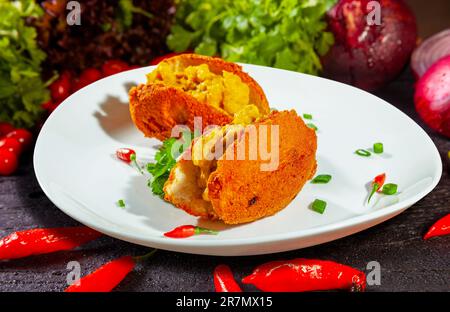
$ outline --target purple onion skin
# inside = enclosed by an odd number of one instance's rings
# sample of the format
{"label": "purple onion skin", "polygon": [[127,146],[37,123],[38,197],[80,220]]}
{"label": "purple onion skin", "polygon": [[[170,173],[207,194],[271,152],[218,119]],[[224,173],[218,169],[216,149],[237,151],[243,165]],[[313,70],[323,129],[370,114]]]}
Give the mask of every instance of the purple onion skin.
{"label": "purple onion skin", "polygon": [[411,67],[417,78],[419,78],[424,75],[427,70],[435,63],[442,58],[446,56],[450,55],[450,28],[440,32],[427,39],[423,42],[414,51],[411,57]]}
{"label": "purple onion skin", "polygon": [[[416,45],[417,37],[417,29],[415,17],[410,10],[402,0],[379,0],[381,7],[381,25],[368,25],[366,17],[371,10],[367,10],[368,0],[341,0],[326,14],[330,30],[335,34],[335,44],[322,59],[325,77],[337,80],[370,91],[374,91],[382,87],[394,79],[403,69],[409,60],[411,54]],[[350,19],[353,23],[353,28],[349,23]]]}

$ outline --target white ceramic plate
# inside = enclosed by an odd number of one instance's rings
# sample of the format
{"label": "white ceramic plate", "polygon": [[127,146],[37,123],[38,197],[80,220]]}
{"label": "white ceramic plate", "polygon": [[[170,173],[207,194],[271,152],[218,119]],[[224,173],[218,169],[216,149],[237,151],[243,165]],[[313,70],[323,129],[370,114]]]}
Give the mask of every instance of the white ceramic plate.
{"label": "white ceramic plate", "polygon": [[[220,223],[199,220],[153,195],[147,185],[147,178],[114,157],[114,151],[121,146],[135,149],[141,162],[151,161],[161,142],[146,138],[132,125],[128,109],[127,91],[131,86],[145,81],[145,74],[151,71],[152,67],[133,70],[100,80],[72,95],[52,114],[43,127],[38,138],[34,155],[34,168],[41,187],[53,203],[71,217],[103,233],[123,240],[151,247],[188,253],[231,256],[272,253],[307,247],[333,240],[358,232],[380,223],[400,213],[421,199],[437,185],[442,172],[442,165],[437,149],[424,131],[406,115],[386,102],[364,91],[329,80],[293,72],[244,64],[244,69],[257,80],[265,91],[271,106],[280,109],[295,109],[299,114],[308,113],[314,115],[312,122],[318,126],[318,173],[328,173],[334,177],[328,185],[313,185],[308,183],[290,205],[274,216],[240,226],[226,226]],[[382,172],[387,172],[387,182],[398,183],[400,194],[393,196],[377,196],[367,206],[368,184],[373,177]],[[218,236],[197,236],[186,239],[171,239],[164,237],[163,233],[183,224],[195,224],[221,230]],[[385,153],[367,158],[355,155],[354,150],[361,148],[370,148],[374,142],[384,142]],[[308,208],[315,198],[326,200],[328,205],[323,216]],[[127,208],[118,208],[116,201],[123,198]]]}

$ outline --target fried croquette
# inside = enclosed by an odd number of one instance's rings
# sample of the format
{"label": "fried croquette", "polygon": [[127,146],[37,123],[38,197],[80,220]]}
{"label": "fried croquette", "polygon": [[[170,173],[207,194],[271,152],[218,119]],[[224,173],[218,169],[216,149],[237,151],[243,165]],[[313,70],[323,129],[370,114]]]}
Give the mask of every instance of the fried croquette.
{"label": "fried croquette", "polygon": [[267,100],[263,91],[256,81],[243,71],[241,66],[221,59],[191,54],[183,54],[162,61],[155,70],[147,75],[147,83],[132,88],[129,93],[131,117],[136,127],[148,137],[153,137],[163,140],[169,138],[174,125],[187,125],[192,131],[194,126],[194,117],[202,117],[203,128],[209,125],[225,125],[230,123],[249,124],[259,118],[268,114],[270,110]]}
{"label": "fried croquette", "polygon": [[[273,112],[253,125],[230,125],[216,129],[195,140],[171,171],[169,178],[164,186],[165,199],[188,213],[210,219],[218,219],[228,224],[236,224],[250,222],[276,213],[288,205],[295,197],[306,182],[315,175],[317,140],[315,131],[309,128],[294,111]],[[268,147],[266,155],[262,155],[260,143]],[[258,146],[254,145],[255,134],[257,138]],[[211,160],[210,153],[215,153],[215,158]],[[204,148],[202,152],[195,151],[200,147]],[[199,155],[204,156],[200,160]],[[224,149],[217,153],[220,148]]]}

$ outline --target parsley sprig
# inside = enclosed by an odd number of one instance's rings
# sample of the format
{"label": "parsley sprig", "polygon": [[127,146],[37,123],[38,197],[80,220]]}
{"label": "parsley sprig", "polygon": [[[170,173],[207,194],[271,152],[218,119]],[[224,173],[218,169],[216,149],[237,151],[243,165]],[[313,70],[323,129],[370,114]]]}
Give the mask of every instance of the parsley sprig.
{"label": "parsley sprig", "polygon": [[190,49],[200,54],[212,56],[219,55],[230,61],[265,65],[312,74],[317,74],[321,69],[320,56],[325,54],[334,42],[333,34],[326,30],[325,14],[337,0],[274,0],[270,1],[252,0],[241,1],[229,0],[178,0],[175,23],[167,40],[168,47],[177,52],[181,52]]}
{"label": "parsley sprig", "polygon": [[[178,140],[175,138],[170,138],[164,141],[162,146],[159,151],[155,155],[155,163],[147,163],[147,171],[153,176],[148,180],[148,185],[152,190],[153,194],[163,197],[164,195],[163,187],[169,176],[171,169],[175,166],[176,162],[176,158],[184,151],[185,147],[189,145],[192,140],[192,136],[190,132],[186,132],[182,134],[182,139]],[[187,144],[182,144],[186,142],[187,140]]]}

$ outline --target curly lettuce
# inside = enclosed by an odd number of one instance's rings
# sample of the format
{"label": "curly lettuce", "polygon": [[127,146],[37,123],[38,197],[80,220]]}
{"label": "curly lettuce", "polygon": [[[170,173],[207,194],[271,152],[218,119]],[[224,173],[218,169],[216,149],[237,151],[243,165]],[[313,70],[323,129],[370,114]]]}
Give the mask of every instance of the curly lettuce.
{"label": "curly lettuce", "polygon": [[46,56],[44,52],[38,48],[36,40],[37,33],[33,27],[27,26],[25,20],[28,18],[36,18],[43,13],[40,7],[32,0],[11,1],[5,0],[0,0],[0,121],[5,121],[13,124],[17,127],[32,127],[40,117],[42,112],[41,104],[49,99],[49,93],[44,82],[41,80],[41,64]]}

